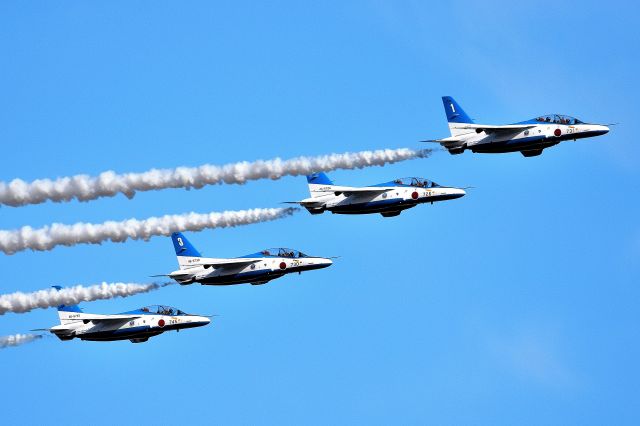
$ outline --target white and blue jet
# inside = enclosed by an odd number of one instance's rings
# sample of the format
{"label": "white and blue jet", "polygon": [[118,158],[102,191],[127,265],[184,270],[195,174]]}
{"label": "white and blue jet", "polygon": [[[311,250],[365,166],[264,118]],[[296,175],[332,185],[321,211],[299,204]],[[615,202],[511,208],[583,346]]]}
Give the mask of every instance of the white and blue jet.
{"label": "white and blue jet", "polygon": [[212,258],[202,257],[200,253],[186,238],[182,233],[172,233],[172,239],[179,266],[178,270],[165,275],[183,285],[196,282],[205,285],[229,285],[247,283],[254,285],[264,284],[287,274],[325,268],[333,264],[332,259],[307,255],[297,250],[284,248],[265,249],[256,253],[234,258]]}
{"label": "white and blue jet", "polygon": [[396,179],[392,181],[364,187],[354,187],[335,185],[325,173],[320,172],[307,176],[308,185],[311,197],[303,200],[289,203],[298,204],[305,208],[312,214],[320,214],[326,211],[336,214],[366,214],[379,213],[384,217],[391,217],[399,215],[403,210],[409,209],[421,204],[454,199],[462,197],[467,193],[461,188],[443,186],[427,179],[414,177]]}
{"label": "white and blue jet", "polygon": [[547,148],[555,145],[563,141],[593,137],[606,134],[610,131],[606,125],[585,123],[570,116],[554,114],[540,116],[536,118],[509,125],[491,125],[475,123],[452,97],[445,95],[442,99],[447,118],[451,136],[443,139],[430,140],[424,142],[438,142],[452,154],[460,154],[467,150],[477,153],[503,153],[520,151],[525,157],[538,156]]}
{"label": "white and blue jet", "polygon": [[106,341],[129,340],[134,343],[146,342],[150,337],[156,336],[168,331],[178,330],[203,326],[210,324],[210,319],[206,316],[188,314],[176,308],[160,305],[154,305],[119,314],[112,315],[92,314],[83,312],[77,305],[67,306],[61,304],[58,308],[60,324],[40,331],[48,331],[56,336],[61,340],[71,340],[75,338],[87,341]]}

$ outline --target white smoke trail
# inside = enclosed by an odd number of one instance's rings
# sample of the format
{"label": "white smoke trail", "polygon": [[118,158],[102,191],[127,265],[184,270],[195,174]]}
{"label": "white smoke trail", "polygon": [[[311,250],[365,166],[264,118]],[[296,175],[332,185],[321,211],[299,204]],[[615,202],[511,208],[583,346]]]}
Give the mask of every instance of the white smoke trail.
{"label": "white smoke trail", "polygon": [[4,336],[0,336],[0,350],[8,347],[13,347],[28,343],[41,338],[44,336],[37,334],[16,334],[14,335]]}
{"label": "white smoke trail", "polygon": [[58,245],[71,246],[79,244],[100,244],[105,241],[123,242],[129,239],[146,241],[153,236],[169,236],[172,232],[183,231],[200,231],[204,229],[232,227],[274,220],[289,216],[299,209],[293,208],[269,208],[234,211],[214,212],[205,214],[191,213],[148,218],[143,220],[133,219],[118,222],[114,221],[108,221],[100,224],[84,223],[78,223],[71,225],[57,223],[37,229],[27,226],[14,230],[0,230],[0,250],[6,254],[13,254],[19,251],[30,249],[36,251],[50,250]]}
{"label": "white smoke trail", "polygon": [[428,157],[431,153],[431,149],[416,150],[405,148],[325,155],[314,157],[299,157],[287,160],[275,159],[250,162],[246,161],[219,166],[208,164],[193,168],[183,167],[172,169],[154,169],[141,173],[116,174],[112,171],[103,172],[97,177],[79,175],[54,179],[40,179],[28,183],[18,178],[8,183],[0,181],[0,204],[11,206],[19,206],[42,203],[48,200],[55,202],[66,202],[71,200],[88,201],[103,197],[112,197],[120,193],[131,199],[138,191],[147,191],[171,188],[192,188],[199,189],[207,185],[226,183],[231,184],[242,184],[250,180],[267,179],[278,179],[284,176],[308,175],[314,172],[342,169],[352,169],[384,165],[411,159]]}
{"label": "white smoke trail", "polygon": [[149,292],[170,284],[164,284],[150,283],[146,284],[132,283],[108,283],[104,283],[85,287],[79,285],[58,290],[54,288],[27,293],[19,292],[4,295],[0,295],[0,316],[8,312],[21,313],[25,313],[37,308],[44,309],[61,305],[75,305],[81,302],[92,301],[102,299],[109,299],[119,297],[126,297],[141,293]]}

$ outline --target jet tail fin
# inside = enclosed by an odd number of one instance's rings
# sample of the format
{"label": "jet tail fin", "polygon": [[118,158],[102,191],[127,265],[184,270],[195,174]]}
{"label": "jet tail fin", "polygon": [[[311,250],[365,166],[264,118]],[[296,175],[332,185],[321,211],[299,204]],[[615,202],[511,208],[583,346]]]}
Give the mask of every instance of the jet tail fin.
{"label": "jet tail fin", "polygon": [[333,182],[324,172],[319,172],[307,176],[307,180],[310,194],[312,198],[319,197],[325,195],[330,192],[332,192]]}
{"label": "jet tail fin", "polygon": [[[68,305],[61,304],[57,308],[59,319],[61,324],[65,324],[72,321],[76,321],[83,313],[82,309],[77,305]],[[57,285],[51,286],[59,291],[63,288]]]}
{"label": "jet tail fin", "polygon": [[452,96],[443,96],[442,99],[447,119],[452,138],[453,137],[464,134],[473,132],[464,126],[460,126],[463,124],[472,124],[474,122],[456,101]]}
{"label": "jet tail fin", "polygon": [[453,97],[449,96],[443,96],[442,99],[445,110],[446,115],[449,123],[473,123],[473,121],[456,101]]}
{"label": "jet tail fin", "polygon": [[198,258],[202,256],[199,251],[194,247],[182,233],[178,232],[174,232],[171,236],[178,262],[181,270],[185,266],[189,264],[189,259],[196,257]]}

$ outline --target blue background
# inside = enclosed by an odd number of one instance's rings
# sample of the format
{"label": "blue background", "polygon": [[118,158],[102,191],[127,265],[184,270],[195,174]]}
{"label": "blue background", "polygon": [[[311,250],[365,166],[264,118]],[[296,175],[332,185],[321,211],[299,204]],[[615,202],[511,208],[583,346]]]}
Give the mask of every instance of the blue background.
{"label": "blue background", "polygon": [[[640,252],[638,146],[634,123],[638,116],[637,2],[486,3],[353,1],[349,2],[144,2],[4,2],[0,3],[0,140],[4,149],[0,180],[44,178],[114,170],[118,172],[383,148],[418,147],[417,140],[449,136],[440,96],[452,95],[477,121],[500,124],[558,111],[597,123],[620,122],[607,136],[554,146],[535,159],[516,154],[450,156],[447,152],[382,168],[330,173],[339,184],[364,185],[409,175],[423,176],[444,184],[478,187],[460,200],[415,208],[396,218],[297,215],[289,219],[238,228],[188,234],[205,256],[235,256],[281,245],[320,255],[342,256],[332,268],[286,277],[263,286],[171,287],[141,296],[82,304],[88,312],[115,313],[154,303],[171,304],[189,312],[219,315],[209,327],[162,335],[144,344],[44,340],[0,351],[2,421],[9,423],[124,424],[257,424],[639,424],[639,258]],[[191,190],[170,190],[98,200],[0,209],[2,229],[169,214],[276,206],[282,201],[307,197],[304,177]],[[3,293],[106,281],[148,282],[150,274],[171,272],[177,265],[169,238],[157,237],[148,242],[109,243],[0,256]],[[0,317],[0,336],[55,324],[58,316],[50,309]]]}

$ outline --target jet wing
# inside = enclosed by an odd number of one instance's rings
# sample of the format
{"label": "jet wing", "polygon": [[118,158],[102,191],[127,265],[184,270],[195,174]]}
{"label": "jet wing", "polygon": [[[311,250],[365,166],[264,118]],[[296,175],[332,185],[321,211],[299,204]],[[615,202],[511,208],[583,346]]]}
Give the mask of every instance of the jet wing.
{"label": "jet wing", "polygon": [[139,318],[142,316],[140,315],[94,315],[90,314],[88,315],[84,314],[81,318],[78,318],[78,321],[82,321],[87,320],[92,321],[93,323],[104,322],[124,322]]}
{"label": "jet wing", "polygon": [[462,125],[456,125],[456,129],[466,129],[480,131],[484,131],[487,133],[513,133],[532,128],[537,126],[533,124],[522,125],[524,124],[504,125],[492,125],[470,124],[464,124]]}
{"label": "jet wing", "polygon": [[[483,131],[488,134],[509,135],[528,129],[536,127],[536,124],[524,124],[502,125],[492,125],[470,124],[456,124],[456,129],[466,129],[472,131],[482,132]],[[465,137],[469,134],[460,135],[441,139],[422,140],[421,142],[431,142],[440,144],[447,149],[460,147],[464,145],[467,141]]]}
{"label": "jet wing", "polygon": [[84,320],[90,320],[95,325],[111,325],[115,324],[124,323],[141,317],[139,316],[115,315],[110,315],[103,318],[94,318],[96,319],[88,318],[81,318]]}
{"label": "jet wing", "polygon": [[202,265],[206,267],[209,266],[220,269],[221,268],[225,269],[241,267],[247,266],[265,259],[259,258],[251,258],[249,259],[230,259],[224,262],[219,262],[212,264],[207,263],[207,264]]}
{"label": "jet wing", "polygon": [[136,319],[142,317],[139,315],[126,315],[122,314],[112,315],[90,315],[85,314],[79,319],[83,320],[86,319],[94,321],[111,320],[111,319],[116,320],[129,320]]}
{"label": "jet wing", "polygon": [[347,196],[356,194],[359,195],[366,195],[368,194],[373,195],[382,193],[394,188],[390,187],[357,187],[337,186],[333,186],[332,189],[334,193],[342,193]]}
{"label": "jet wing", "polygon": [[[206,268],[210,267],[221,268],[229,268],[236,267],[247,266],[256,262],[263,260],[262,258],[236,258],[224,259],[202,258],[200,262],[191,264],[188,266],[202,266]],[[185,272],[189,271],[186,268]]]}
{"label": "jet wing", "polygon": [[[87,314],[83,314],[82,316],[73,322],[78,322],[91,321],[95,325],[103,324],[107,324],[124,323],[141,317],[141,315],[109,315]],[[56,334],[63,333],[69,329],[63,328],[60,325],[47,330]]]}

